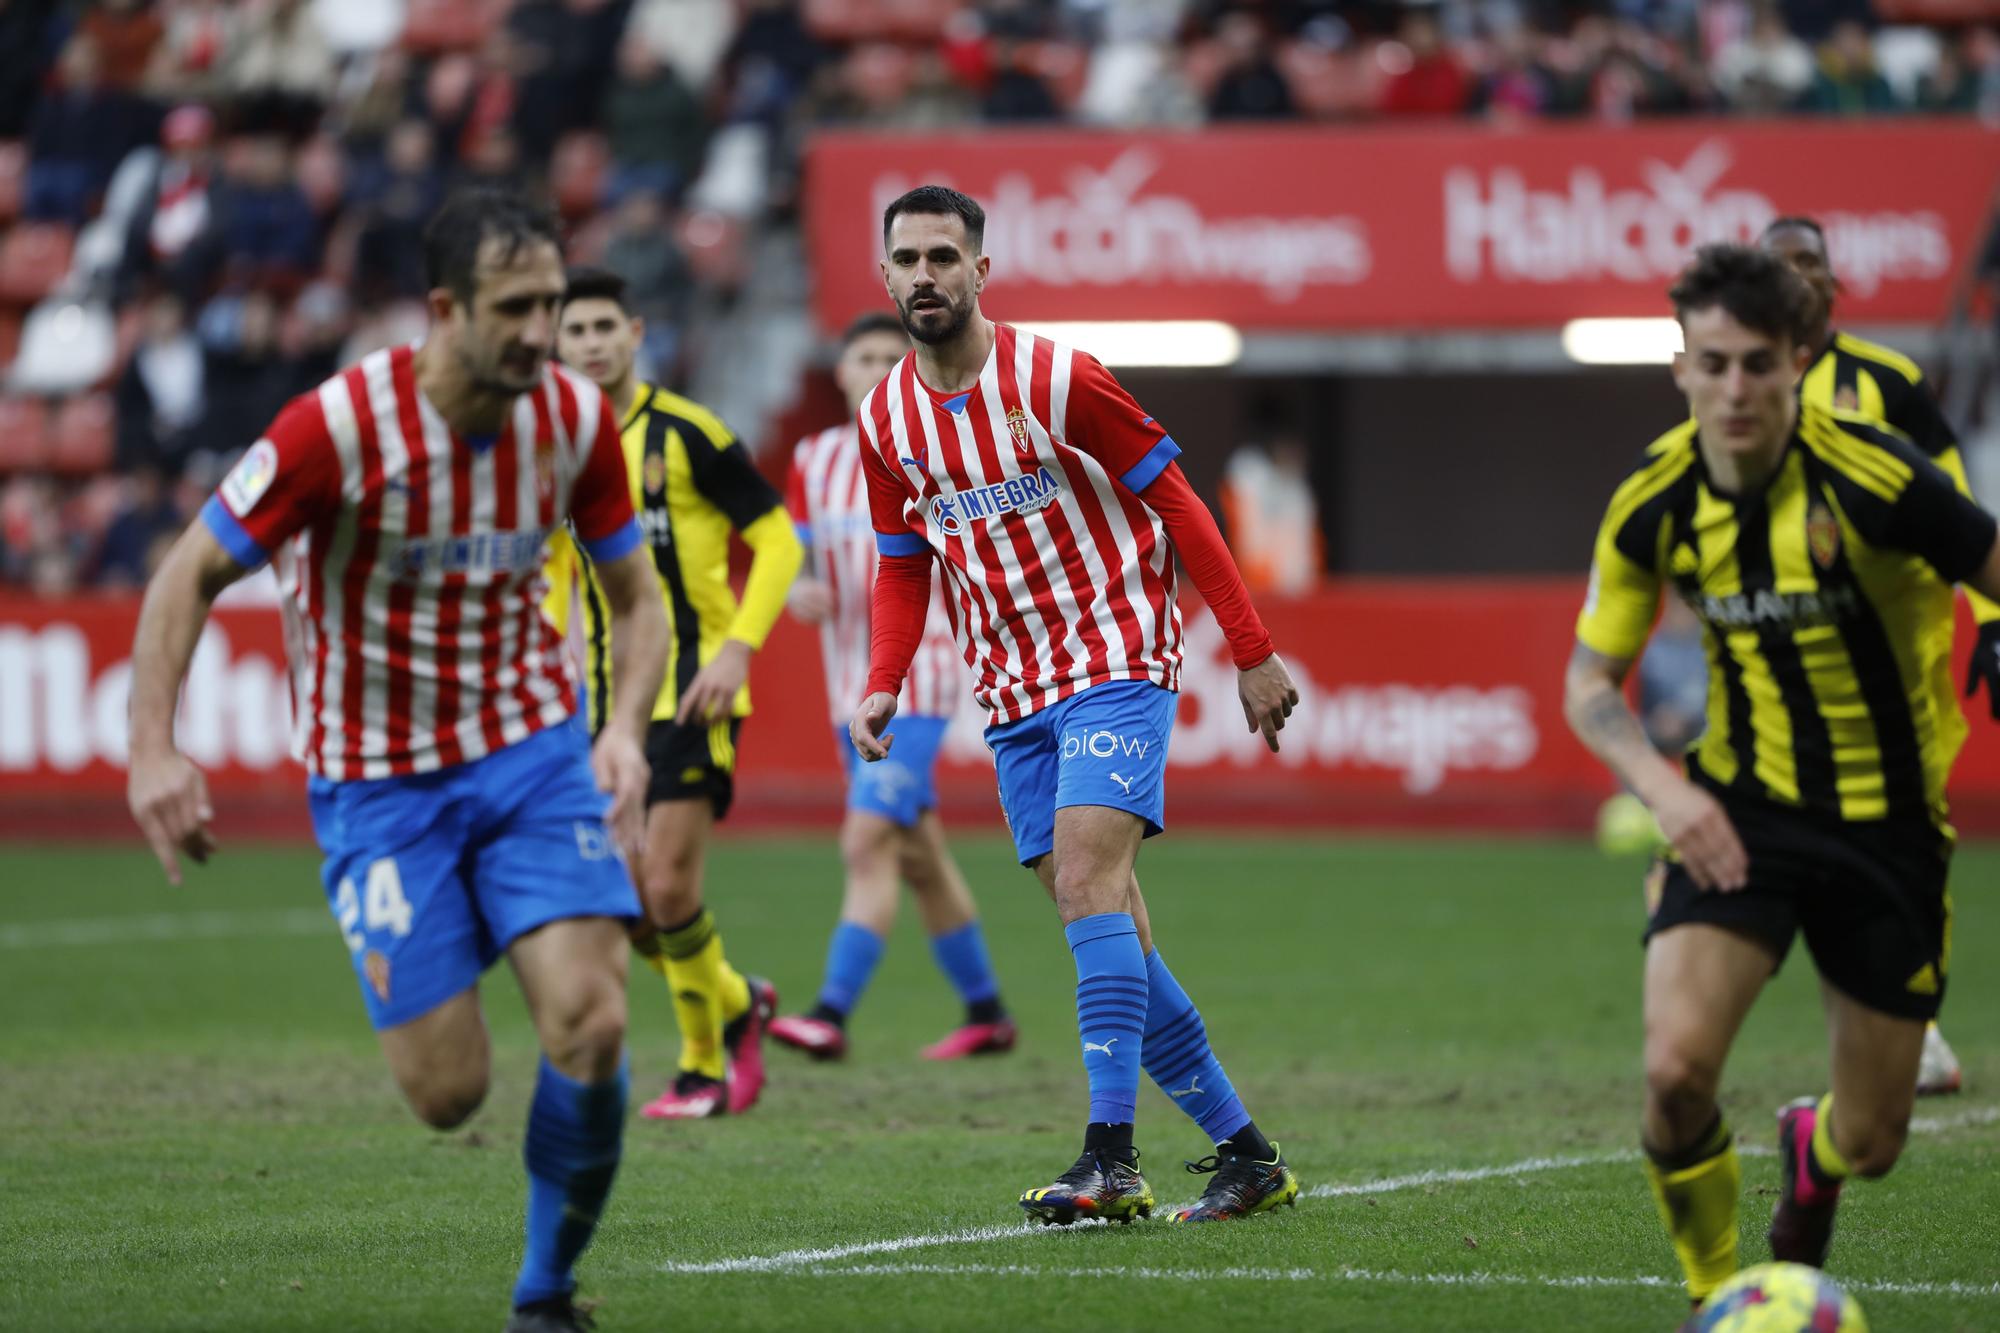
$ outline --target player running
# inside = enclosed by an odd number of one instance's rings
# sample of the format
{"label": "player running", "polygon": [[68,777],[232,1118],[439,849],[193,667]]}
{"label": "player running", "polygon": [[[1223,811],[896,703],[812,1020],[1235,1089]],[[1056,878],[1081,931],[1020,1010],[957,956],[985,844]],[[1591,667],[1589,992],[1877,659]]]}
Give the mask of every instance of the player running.
{"label": "player running", "polygon": [[[480,973],[504,952],[519,976],[543,1054],[526,1130],[526,1247],[508,1330],[535,1333],[579,1328],[572,1265],[590,1240],[619,1162],[626,1098],[625,928],[640,908],[619,853],[639,854],[646,708],[666,662],[667,632],[622,476],[615,421],[602,394],[584,378],[549,364],[564,276],[554,221],[507,192],[473,191],[447,201],[424,236],[432,324],[422,344],[379,351],[287,405],[174,546],[146,592],[133,653],[129,803],[171,882],[180,883],[177,851],[201,863],[214,848],[204,777],[173,745],[174,703],[211,604],[220,590],[270,559],[279,573],[295,702],[294,748],[305,767],[326,892],[390,1069],[418,1117],[442,1130],[467,1120],[488,1089],[490,1047],[477,996]],[[575,684],[559,640],[538,609],[543,543],[566,516],[595,562],[610,621],[616,678],[634,686],[591,746],[573,717]]]}
{"label": "player running", "polygon": [[[1818,298],[1807,338],[1813,358],[1800,383],[1803,400],[1857,412],[1897,430],[1948,474],[1963,493],[1972,495],[1956,437],[1915,363],[1891,349],[1833,329],[1830,319],[1841,288],[1830,264],[1823,229],[1812,217],[1781,217],[1767,226],[1760,240],[1760,247],[1791,266]],[[1969,699],[1983,682],[1995,718],[2000,720],[2000,607],[1967,588],[1966,595],[1978,627],[1977,640],[1969,659],[1964,693]],[[1918,1096],[1959,1092],[1963,1082],[1960,1064],[1934,1021],[1927,1026],[1917,1085]],[[1940,721],[1966,734],[1955,709]],[[1948,621],[1943,631],[1949,636],[1955,627]]]}
{"label": "player running", "polygon": [[[793,585],[790,601],[795,614],[819,624],[829,699],[848,784],[841,845],[846,874],[840,921],[830,939],[822,988],[810,1013],[774,1020],[770,1036],[821,1059],[838,1059],[846,1053],[845,1022],[868,985],[895,919],[898,875],[911,887],[937,964],[965,1004],[965,1023],[921,1052],[926,1058],[944,1060],[1012,1049],[1017,1031],[1002,1006],[971,892],[946,845],[936,806],[934,768],[965,681],[965,669],[940,598],[932,597],[922,640],[902,692],[894,752],[878,764],[863,764],[846,730],[853,702],[863,694],[869,654],[869,599],[877,558],[861,463],[860,437],[851,419],[799,442],[794,453],[786,500],[807,547],[812,571]],[[835,374],[852,414],[869,392],[909,350],[909,340],[896,316],[872,312],[845,330]]]}
{"label": "player running", "polygon": [[[715,823],[726,815],[733,798],[737,742],[750,706],[748,664],[776,621],[803,554],[781,500],[719,418],[697,403],[635,379],[634,358],[644,323],[625,308],[623,278],[600,268],[570,273],[558,330],[558,355],[605,390],[620,424],[624,472],[671,628],[668,668],[652,704],[645,742],[652,775],[645,797],[645,849],[637,879],[648,919],[634,931],[635,949],[667,983],[682,1039],[678,1073],[669,1088],[640,1110],[649,1119],[694,1119],[745,1112],[756,1102],[765,1081],[760,1041],[778,1000],[771,983],[732,968],[703,895],[704,854]],[[550,549],[551,614],[566,626],[570,584],[580,584],[589,667],[586,679],[593,725],[612,708],[602,595],[589,553],[559,533]],[[728,540],[732,528],[740,533],[754,555],[740,607],[728,583]]]}
{"label": "player running", "polygon": [[[1674,370],[1693,417],[1657,440],[1613,497],[1599,536],[1566,684],[1566,711],[1575,733],[1655,812],[1671,846],[1652,877],[1644,987],[1646,1172],[1697,1304],[1736,1269],[1739,1168],[1732,1137],[1715,1101],[1723,1064],[1744,1016],[1801,931],[1819,971],[1832,1048],[1832,1091],[1785,1106],[1779,1116],[1783,1186],[1768,1235],[1776,1259],[1823,1265],[1843,1180],[1886,1174],[1905,1143],[1925,1026],[1943,999],[1949,950],[1945,778],[1961,729],[1947,662],[1953,583],[2000,594],[1996,522],[1901,437],[1794,393],[1809,361],[1813,295],[1785,265],[1754,248],[1706,246],[1670,292],[1687,345]],[[1711,671],[1710,718],[1685,775],[1652,749],[1620,690],[1669,585],[1703,620]]]}
{"label": "player running", "polygon": [[881,558],[872,600],[870,676],[849,733],[865,761],[885,759],[898,695],[923,636],[934,562],[943,565],[948,610],[987,715],[1000,795],[1021,864],[1033,869],[1057,904],[1078,973],[1077,1008],[1091,1106],[1081,1156],[1050,1185],[1023,1193],[1020,1205],[1043,1223],[1149,1215],[1153,1202],[1132,1139],[1140,1067],[1214,1139],[1217,1153],[1190,1168],[1213,1174],[1201,1201],[1174,1214],[1190,1222],[1239,1216],[1293,1202],[1299,1185],[1276,1146],[1257,1129],[1210,1049],[1200,1015],[1155,951],[1134,867],[1141,839],[1162,830],[1164,768],[1183,651],[1174,561],[1180,555],[1223,629],[1237,664],[1245,719],[1272,749],[1298,695],[1254,609],[1216,526],[1175,462],[1180,448],[1094,358],[984,318],[978,304],[991,262],[981,251],[984,210],[957,191],[925,185],[891,202],[884,215],[884,282],[916,346],[865,399],[858,414],[873,526]]}

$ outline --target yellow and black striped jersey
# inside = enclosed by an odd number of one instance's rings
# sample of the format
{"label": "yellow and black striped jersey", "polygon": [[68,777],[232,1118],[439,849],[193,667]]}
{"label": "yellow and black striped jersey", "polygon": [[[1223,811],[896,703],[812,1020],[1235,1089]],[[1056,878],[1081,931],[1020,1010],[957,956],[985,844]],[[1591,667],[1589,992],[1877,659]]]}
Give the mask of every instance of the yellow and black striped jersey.
{"label": "yellow and black striped jersey", "polygon": [[[1896,430],[1947,473],[1964,494],[1972,494],[1956,436],[1915,362],[1893,349],[1836,330],[1824,352],[1809,367],[1800,384],[1801,400],[1855,413]],[[1967,588],[1966,595],[1979,624],[2000,619],[2000,606]]]}
{"label": "yellow and black striped jersey", "polygon": [[[678,710],[680,695],[727,638],[760,647],[783,607],[785,593],[802,559],[802,550],[780,497],[719,417],[691,399],[641,383],[623,424],[621,441],[639,524],[657,570],[671,631],[671,649],[665,678],[651,716],[670,720]],[[566,531],[551,539],[545,614],[567,634],[573,594],[582,605],[590,727],[600,730],[610,708],[611,648],[608,610],[590,562]],[[732,529],[741,533],[756,557],[741,606],[728,582],[728,541]],[[746,716],[751,708],[747,683],[734,700],[733,716]]]}
{"label": "yellow and black striped jersey", "polygon": [[1661,436],[1614,494],[1599,534],[1577,640],[1614,660],[1636,660],[1652,628],[1663,586],[1671,585],[1702,621],[1710,677],[1706,732],[1692,753],[1692,772],[1709,786],[1856,821],[1914,816],[1945,820],[1944,783],[1966,732],[1951,679],[1952,585],[1979,570],[1994,545],[1997,524],[1941,471],[1900,437],[1860,417],[1806,402],[1775,476],[1757,494],[1730,495],[1711,484],[1692,420]]}

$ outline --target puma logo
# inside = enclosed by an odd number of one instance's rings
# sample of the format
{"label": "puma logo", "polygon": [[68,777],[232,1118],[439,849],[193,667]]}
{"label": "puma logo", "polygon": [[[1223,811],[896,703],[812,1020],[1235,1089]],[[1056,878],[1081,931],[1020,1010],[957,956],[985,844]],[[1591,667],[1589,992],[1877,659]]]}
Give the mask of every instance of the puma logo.
{"label": "puma logo", "polygon": [[1119,1038],[1114,1037],[1103,1043],[1097,1043],[1086,1040],[1083,1044],[1083,1050],[1086,1055],[1093,1051],[1100,1052],[1111,1058],[1114,1054],[1110,1047],[1115,1045]]}
{"label": "puma logo", "polygon": [[1127,796],[1131,796],[1131,784],[1135,779],[1128,779],[1114,772],[1107,775],[1112,779],[1119,784]]}
{"label": "puma logo", "polygon": [[1168,1094],[1171,1098],[1180,1099],[1201,1093],[1197,1075],[1190,1079],[1190,1085],[1186,1088],[1178,1090],[1168,1090]]}

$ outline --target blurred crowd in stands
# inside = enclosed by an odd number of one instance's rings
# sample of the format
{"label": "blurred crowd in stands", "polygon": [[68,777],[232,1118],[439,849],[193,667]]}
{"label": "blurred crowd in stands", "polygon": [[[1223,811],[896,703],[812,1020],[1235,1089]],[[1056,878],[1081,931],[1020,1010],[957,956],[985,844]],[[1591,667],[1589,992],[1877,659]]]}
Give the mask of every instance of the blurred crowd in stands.
{"label": "blurred crowd in stands", "polygon": [[59,594],[83,585],[134,586],[228,463],[287,399],[368,350],[417,335],[424,325],[419,231],[432,207],[459,182],[512,182],[549,193],[572,226],[572,255],[616,267],[649,325],[644,369],[676,383],[700,350],[684,335],[699,311],[724,310],[746,277],[747,242],[761,228],[795,225],[800,147],[811,128],[830,125],[929,130],[993,123],[1059,122],[1130,127],[1252,120],[1350,121],[1434,117],[1622,119],[1679,113],[1863,115],[1918,111],[2000,118],[2000,39],[1990,25],[1908,22],[1919,0],[1584,0],[528,0],[0,0],[0,582]]}

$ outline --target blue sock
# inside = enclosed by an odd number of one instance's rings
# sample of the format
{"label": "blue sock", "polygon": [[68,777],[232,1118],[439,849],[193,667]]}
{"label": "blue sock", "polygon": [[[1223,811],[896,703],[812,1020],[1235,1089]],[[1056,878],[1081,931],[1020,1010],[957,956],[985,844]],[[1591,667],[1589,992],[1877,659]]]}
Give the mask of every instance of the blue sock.
{"label": "blue sock", "polygon": [[991,966],[980,922],[975,919],[957,929],[931,938],[931,949],[938,967],[951,981],[963,1002],[968,1005],[998,997],[998,987]]}
{"label": "blue sock", "polygon": [[817,1002],[845,1016],[851,1010],[867,987],[885,947],[883,938],[859,923],[843,920],[836,927],[829,944],[822,987]]}
{"label": "blue sock", "polygon": [[1149,1002],[1143,1052],[1145,1070],[1157,1086],[1217,1144],[1228,1139],[1252,1120],[1210,1047],[1201,1015],[1155,950],[1145,958],[1149,990]]}
{"label": "blue sock", "polygon": [[1134,1122],[1141,1052],[1147,1009],[1148,986],[1144,959],[1133,918],[1128,912],[1094,914],[1071,923],[1065,930],[1078,972],[1077,1007],[1084,1061],[1090,1088],[1090,1121],[1099,1123],[1130,1124]]}
{"label": "blue sock", "polygon": [[627,1066],[622,1063],[614,1078],[598,1084],[583,1084],[561,1074],[543,1058],[530,1109],[523,1154],[529,1178],[525,1254],[513,1296],[516,1306],[567,1294],[574,1289],[573,1265],[590,1241],[619,1163],[629,1081]]}

